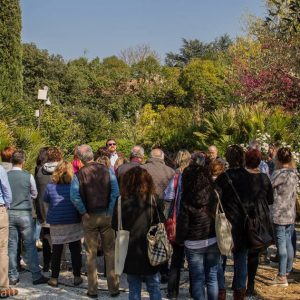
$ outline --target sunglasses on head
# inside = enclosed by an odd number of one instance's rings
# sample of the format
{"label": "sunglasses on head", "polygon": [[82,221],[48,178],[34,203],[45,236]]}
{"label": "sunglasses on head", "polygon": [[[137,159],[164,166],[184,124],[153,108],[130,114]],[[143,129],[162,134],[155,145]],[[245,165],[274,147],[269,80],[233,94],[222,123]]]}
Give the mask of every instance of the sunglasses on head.
{"label": "sunglasses on head", "polygon": [[117,144],[116,143],[109,143],[108,146],[112,146]]}

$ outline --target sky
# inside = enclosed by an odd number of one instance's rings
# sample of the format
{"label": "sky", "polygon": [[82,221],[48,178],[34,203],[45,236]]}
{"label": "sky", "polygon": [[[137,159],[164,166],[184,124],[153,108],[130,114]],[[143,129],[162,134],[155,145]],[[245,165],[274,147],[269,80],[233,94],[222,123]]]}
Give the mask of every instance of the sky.
{"label": "sky", "polygon": [[121,50],[143,44],[147,44],[158,53],[162,61],[168,51],[178,52],[182,44],[182,38],[191,39],[198,39],[204,42],[209,42],[226,33],[233,38],[244,34],[243,29],[245,25],[244,19],[245,15],[250,14],[257,16],[264,16],[266,12],[264,5],[264,0],[21,0],[22,18],[22,41],[28,43],[33,42],[41,49],[46,49],[52,54],[60,54],[67,60],[85,56],[90,59],[97,56],[103,58],[114,55],[119,55]]}

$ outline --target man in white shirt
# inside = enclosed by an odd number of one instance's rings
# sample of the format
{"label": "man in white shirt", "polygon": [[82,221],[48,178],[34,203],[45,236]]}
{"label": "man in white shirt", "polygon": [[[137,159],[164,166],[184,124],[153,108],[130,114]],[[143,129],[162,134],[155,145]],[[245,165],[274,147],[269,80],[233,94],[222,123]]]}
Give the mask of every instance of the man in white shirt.
{"label": "man in white shirt", "polygon": [[108,151],[110,155],[110,159],[111,165],[113,168],[117,160],[120,156],[123,156],[123,154],[119,152],[117,152],[117,144],[115,139],[108,139],[106,143],[106,146]]}

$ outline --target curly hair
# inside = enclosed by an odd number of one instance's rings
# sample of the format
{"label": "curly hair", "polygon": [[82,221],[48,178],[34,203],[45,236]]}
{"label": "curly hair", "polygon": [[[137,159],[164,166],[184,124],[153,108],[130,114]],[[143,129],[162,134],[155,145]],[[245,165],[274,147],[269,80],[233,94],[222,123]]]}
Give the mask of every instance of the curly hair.
{"label": "curly hair", "polygon": [[287,164],[291,163],[292,159],[292,155],[291,150],[287,147],[282,147],[278,150],[277,155],[277,159],[280,164]]}
{"label": "curly hair", "polygon": [[72,180],[74,175],[73,168],[72,164],[66,161],[61,161],[55,169],[51,177],[53,182],[57,184],[70,184]]}
{"label": "curly hair", "polygon": [[232,145],[228,147],[226,151],[225,157],[228,163],[230,168],[239,167],[243,167],[245,164],[245,155],[244,151],[242,147],[238,145]]}
{"label": "curly hair", "polygon": [[107,167],[108,168],[112,167],[111,166],[111,163],[109,157],[107,156],[99,156],[96,160],[96,162]]}
{"label": "curly hair", "polygon": [[62,152],[56,147],[49,147],[47,151],[47,162],[58,162],[62,160]]}
{"label": "curly hair", "polygon": [[198,208],[200,207],[207,206],[211,208],[215,208],[216,202],[216,197],[214,191],[214,184],[211,176],[207,167],[195,164],[192,164],[184,170],[182,178],[182,188],[183,186],[182,202]]}
{"label": "curly hair", "polygon": [[124,174],[121,183],[121,193],[122,199],[128,199],[132,197],[136,197],[144,201],[150,201],[151,195],[155,195],[155,187],[151,175],[144,169],[138,166],[133,168],[132,168]]}

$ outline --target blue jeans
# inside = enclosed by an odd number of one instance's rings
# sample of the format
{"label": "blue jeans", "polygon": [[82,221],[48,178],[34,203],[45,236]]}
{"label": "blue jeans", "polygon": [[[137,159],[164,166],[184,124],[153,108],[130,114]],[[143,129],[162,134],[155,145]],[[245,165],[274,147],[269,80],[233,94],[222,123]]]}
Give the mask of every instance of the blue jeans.
{"label": "blue jeans", "polygon": [[247,264],[248,258],[248,250],[247,248],[243,248],[233,254],[234,262],[234,273],[233,286],[234,290],[238,290],[242,289],[246,287],[247,276],[248,272]]}
{"label": "blue jeans", "polygon": [[150,300],[161,300],[162,298],[160,290],[160,278],[159,273],[156,273],[156,274],[144,276],[134,275],[127,274],[127,279],[129,287],[129,300],[141,300],[141,296],[142,280],[145,279],[147,290],[150,296]]}
{"label": "blue jeans", "polygon": [[24,211],[20,212],[14,211],[9,211],[9,241],[8,245],[9,257],[9,279],[15,280],[19,278],[19,274],[17,268],[17,260],[18,238],[18,231],[20,233],[25,245],[26,253],[26,257],[32,276],[33,281],[38,279],[42,276],[41,271],[39,265],[37,249],[36,249],[34,237],[34,225],[32,217],[31,212]]}
{"label": "blue jeans", "polygon": [[294,224],[286,225],[280,225],[274,224],[275,232],[276,243],[278,251],[279,257],[279,275],[282,276],[286,276],[286,273],[290,273],[292,270],[293,265],[294,251],[292,243],[292,236],[294,228]]}
{"label": "blue jeans", "polygon": [[216,242],[215,244],[205,248],[193,249],[185,248],[187,260],[189,265],[190,279],[192,283],[192,295],[193,299],[197,300],[201,300],[205,299],[205,284],[207,288],[207,294],[208,300],[218,300],[218,291],[219,293],[217,274],[220,261],[220,253]]}

